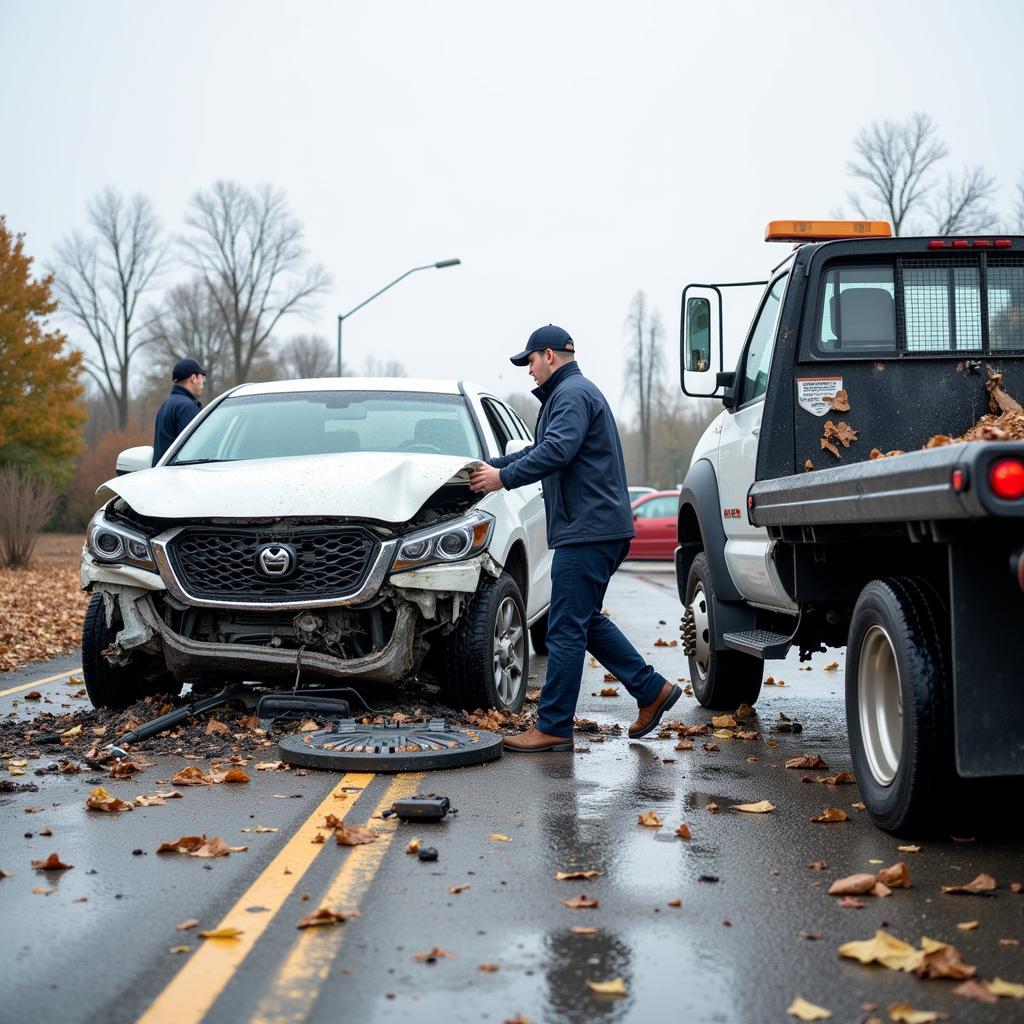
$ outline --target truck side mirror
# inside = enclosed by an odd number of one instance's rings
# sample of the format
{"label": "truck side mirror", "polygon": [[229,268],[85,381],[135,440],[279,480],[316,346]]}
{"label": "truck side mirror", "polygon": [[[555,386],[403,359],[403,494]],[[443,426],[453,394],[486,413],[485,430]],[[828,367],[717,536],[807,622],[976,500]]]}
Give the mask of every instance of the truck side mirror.
{"label": "truck side mirror", "polygon": [[688,285],[683,293],[681,317],[680,350],[681,388],[690,397],[713,397],[720,392],[718,376],[722,369],[721,293],[714,286]]}

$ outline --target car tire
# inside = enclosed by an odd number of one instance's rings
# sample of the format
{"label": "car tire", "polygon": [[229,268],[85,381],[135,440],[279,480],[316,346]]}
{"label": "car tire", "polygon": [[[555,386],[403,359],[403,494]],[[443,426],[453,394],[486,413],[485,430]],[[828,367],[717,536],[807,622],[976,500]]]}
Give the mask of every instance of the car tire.
{"label": "car tire", "polygon": [[714,619],[715,591],[709,562],[703,550],[694,559],[689,571],[686,588],[686,622],[692,614],[695,633],[694,654],[688,654],[690,681],[695,697],[702,706],[714,709],[736,709],[741,703],[754,704],[760,692],[763,673],[763,660],[737,651],[719,651],[714,649],[715,623]]}
{"label": "car tire", "polygon": [[494,708],[517,713],[521,712],[526,692],[529,669],[525,606],[518,586],[511,575],[504,573],[496,579],[483,573],[477,592],[458,622],[455,630],[444,640],[442,651],[443,676],[442,689],[447,699],[455,706],[466,710]]}
{"label": "car tire", "polygon": [[113,624],[107,625],[103,596],[97,593],[92,595],[83,624],[81,649],[83,676],[87,693],[94,707],[124,708],[143,698],[157,693],[177,695],[183,686],[170,675],[158,658],[151,656],[135,657],[128,666],[112,666],[102,654],[112,644],[121,627],[117,613]]}
{"label": "car tire", "polygon": [[861,592],[853,612],[849,630],[845,686],[847,727],[855,773],[865,807],[878,828],[899,835],[921,830],[945,816],[958,781],[955,774],[949,649],[950,635],[949,616],[934,588],[925,579],[897,577],[870,581]]}
{"label": "car tire", "polygon": [[544,656],[548,654],[547,640],[546,642],[548,623],[548,613],[545,611],[544,615],[529,627],[529,633],[532,650],[537,656]]}

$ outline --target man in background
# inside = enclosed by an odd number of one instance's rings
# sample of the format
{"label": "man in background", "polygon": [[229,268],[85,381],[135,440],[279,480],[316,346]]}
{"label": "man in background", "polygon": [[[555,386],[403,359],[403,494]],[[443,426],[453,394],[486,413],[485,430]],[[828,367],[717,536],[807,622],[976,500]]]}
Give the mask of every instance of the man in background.
{"label": "man in background", "polygon": [[206,372],[195,359],[186,358],[180,360],[174,365],[172,373],[172,390],[158,410],[155,424],[153,466],[158,462],[184,428],[199,413],[201,406],[199,399],[205,384]]}

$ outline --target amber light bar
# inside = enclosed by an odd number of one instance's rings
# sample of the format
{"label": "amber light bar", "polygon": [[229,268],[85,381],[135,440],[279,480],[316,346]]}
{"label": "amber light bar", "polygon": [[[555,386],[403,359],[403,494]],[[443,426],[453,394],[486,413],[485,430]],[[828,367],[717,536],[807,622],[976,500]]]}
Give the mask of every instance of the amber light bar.
{"label": "amber light bar", "polygon": [[820,241],[853,238],[892,238],[891,226],[885,221],[820,221],[778,220],[769,222],[765,232],[765,241],[780,241],[795,242]]}

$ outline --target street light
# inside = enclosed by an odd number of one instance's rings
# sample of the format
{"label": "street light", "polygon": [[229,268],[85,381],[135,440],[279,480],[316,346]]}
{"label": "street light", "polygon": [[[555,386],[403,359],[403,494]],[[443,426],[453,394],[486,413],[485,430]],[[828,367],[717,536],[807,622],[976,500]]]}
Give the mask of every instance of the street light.
{"label": "street light", "polygon": [[337,320],[338,327],[337,338],[337,377],[342,376],[342,326],[344,320],[408,276],[417,271],[429,269],[442,269],[460,264],[461,260],[456,258],[439,261],[428,265],[413,267],[354,307],[346,313],[338,315]]}

